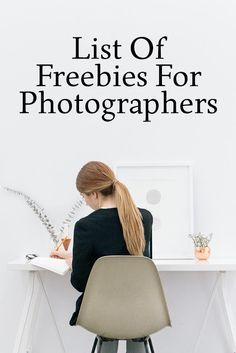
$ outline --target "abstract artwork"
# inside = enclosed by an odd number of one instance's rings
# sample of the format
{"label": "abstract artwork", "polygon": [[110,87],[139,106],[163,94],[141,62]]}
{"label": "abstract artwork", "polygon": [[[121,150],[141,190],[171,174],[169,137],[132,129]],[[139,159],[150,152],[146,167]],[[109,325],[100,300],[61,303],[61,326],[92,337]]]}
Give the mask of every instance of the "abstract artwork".
{"label": "abstract artwork", "polygon": [[188,234],[193,232],[193,198],[192,175],[192,169],[191,164],[186,162],[172,163],[166,163],[140,164],[126,164],[120,163],[116,165],[116,172],[117,178],[127,186],[137,206],[148,209],[153,214],[153,233],[152,240],[153,258],[193,258],[192,244],[189,240]]}

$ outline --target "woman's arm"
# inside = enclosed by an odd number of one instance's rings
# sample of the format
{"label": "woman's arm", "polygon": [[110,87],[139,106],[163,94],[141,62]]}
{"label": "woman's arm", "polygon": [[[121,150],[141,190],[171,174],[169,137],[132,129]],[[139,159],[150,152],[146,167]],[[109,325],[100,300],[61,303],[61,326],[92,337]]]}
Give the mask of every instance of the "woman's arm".
{"label": "woman's arm", "polygon": [[76,222],[74,230],[73,255],[73,257],[71,252],[64,250],[55,250],[50,253],[50,257],[60,258],[65,259],[67,263],[72,270],[71,279],[71,283],[78,291],[83,292],[85,288],[87,281],[89,275],[93,265],[94,261],[93,248],[91,238],[91,225],[84,219]]}
{"label": "woman's arm", "polygon": [[71,283],[78,291],[83,292],[85,288],[90,272],[95,261],[94,256],[93,246],[92,239],[92,224],[85,218],[84,218],[76,222],[74,230],[73,255],[72,264]]}

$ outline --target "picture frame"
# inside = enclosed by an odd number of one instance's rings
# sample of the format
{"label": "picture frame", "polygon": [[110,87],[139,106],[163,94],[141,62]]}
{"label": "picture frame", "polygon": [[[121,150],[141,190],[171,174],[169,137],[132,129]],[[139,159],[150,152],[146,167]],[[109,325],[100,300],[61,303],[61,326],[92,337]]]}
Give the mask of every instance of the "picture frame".
{"label": "picture frame", "polygon": [[153,259],[193,259],[193,246],[187,234],[193,233],[194,220],[193,217],[193,168],[191,162],[159,162],[157,163],[116,163],[115,168],[117,178],[127,186],[135,203],[138,207],[147,209],[153,214],[152,249],[152,255]]}

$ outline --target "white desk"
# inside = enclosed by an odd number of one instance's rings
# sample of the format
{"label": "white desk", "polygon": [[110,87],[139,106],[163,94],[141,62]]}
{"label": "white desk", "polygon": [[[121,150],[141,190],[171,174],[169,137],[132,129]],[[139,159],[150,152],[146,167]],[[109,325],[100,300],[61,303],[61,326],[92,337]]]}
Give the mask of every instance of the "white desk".
{"label": "white desk", "polygon": [[[181,271],[210,271],[218,273],[209,300],[203,323],[197,338],[193,349],[193,353],[198,353],[198,347],[205,329],[211,308],[217,291],[219,292],[222,306],[224,310],[225,319],[225,323],[228,327],[230,340],[230,345],[232,348],[230,353],[236,353],[236,332],[234,326],[234,320],[230,306],[225,283],[226,277],[225,279],[226,272],[232,271],[236,271],[236,259],[214,259],[212,258],[207,261],[188,260],[176,259],[154,260],[158,270],[164,272]],[[45,289],[39,272],[44,271],[44,270],[25,262],[25,260],[21,258],[11,262],[8,265],[9,269],[29,272],[29,285],[16,340],[13,353],[32,353],[32,344],[31,340],[32,336],[34,323],[37,316],[37,309],[39,305],[41,294],[43,293],[49,306],[56,331],[63,350],[65,353],[65,350],[61,336]]]}

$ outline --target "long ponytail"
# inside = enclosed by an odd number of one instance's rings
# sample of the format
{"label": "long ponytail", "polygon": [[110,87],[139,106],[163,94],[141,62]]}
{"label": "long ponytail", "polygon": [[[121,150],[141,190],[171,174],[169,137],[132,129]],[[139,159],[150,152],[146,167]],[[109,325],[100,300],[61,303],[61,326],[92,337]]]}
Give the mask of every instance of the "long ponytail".
{"label": "long ponytail", "polygon": [[130,254],[135,255],[142,255],[144,251],[145,245],[144,231],[143,227],[142,218],[140,212],[134,203],[129,191],[125,185],[119,181],[115,181],[115,199],[121,224],[122,225],[123,233],[127,248]]}
{"label": "long ponytail", "polygon": [[76,179],[76,185],[78,190],[83,193],[89,194],[92,192],[101,192],[102,196],[114,195],[120,221],[122,226],[123,234],[127,249],[131,255],[143,255],[145,247],[145,243],[144,230],[142,220],[142,216],[139,210],[134,203],[129,191],[125,185],[115,178],[113,171],[104,163],[96,161],[91,161],[82,167]]}

